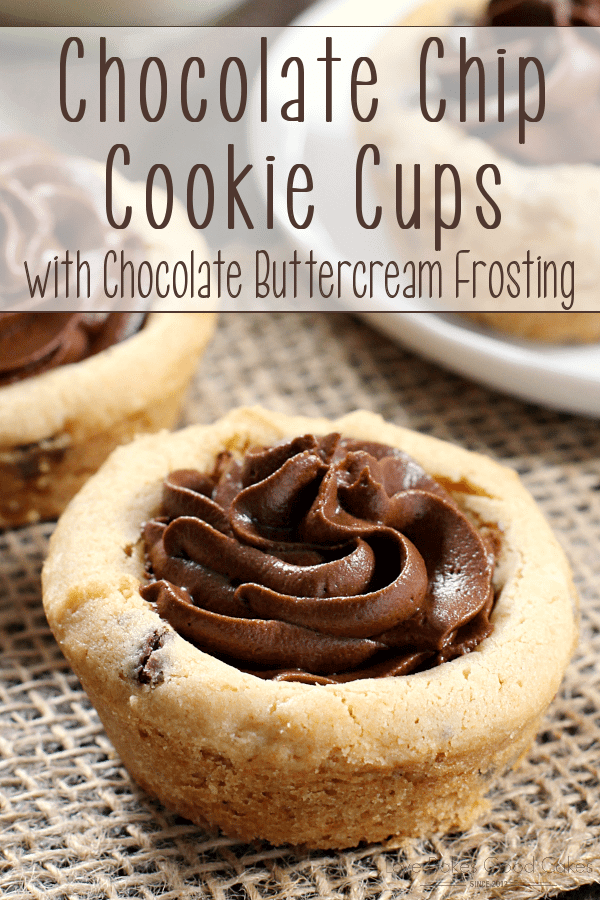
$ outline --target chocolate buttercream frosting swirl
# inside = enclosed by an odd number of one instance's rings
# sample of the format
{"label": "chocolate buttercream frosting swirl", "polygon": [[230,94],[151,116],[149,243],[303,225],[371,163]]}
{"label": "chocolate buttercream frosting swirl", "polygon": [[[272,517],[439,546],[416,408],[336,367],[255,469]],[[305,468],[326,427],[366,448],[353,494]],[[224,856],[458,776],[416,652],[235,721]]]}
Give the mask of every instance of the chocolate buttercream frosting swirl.
{"label": "chocolate buttercream frosting swirl", "polygon": [[[107,301],[103,286],[102,263],[107,252],[124,250],[135,259],[141,250],[141,242],[130,230],[121,231],[111,228],[106,217],[104,182],[87,160],[60,154],[42,142],[28,137],[11,137],[0,140],[0,309],[15,311],[43,308],[39,286],[32,298],[25,268],[26,261],[32,286],[36,276],[46,283],[44,295],[52,298],[52,308],[75,309],[79,304],[74,300],[76,280],[75,266],[76,250],[90,265],[90,291],[87,297],[87,273],[81,272],[81,295],[85,295],[85,309],[106,309]],[[67,297],[66,265],[61,264],[67,249],[71,255],[71,292]],[[131,309],[131,297],[118,298],[122,309]],[[58,260],[56,285],[54,263],[56,256]]]}
{"label": "chocolate buttercream frosting swirl", "polygon": [[145,318],[145,313],[47,313],[0,313],[0,387],[39,374],[50,369],[87,358],[128,337],[142,326]]}
{"label": "chocolate buttercream frosting swirl", "polygon": [[456,505],[450,494],[405,453],[389,446],[330,435],[323,437],[305,435],[283,444],[252,451],[239,463],[228,452],[220,455],[211,474],[186,469],[171,473],[164,482],[162,513],[143,527],[149,582],[140,589],[142,595],[181,635],[202,650],[263,678],[325,684],[409,673],[468,653],[491,633],[493,550]]}

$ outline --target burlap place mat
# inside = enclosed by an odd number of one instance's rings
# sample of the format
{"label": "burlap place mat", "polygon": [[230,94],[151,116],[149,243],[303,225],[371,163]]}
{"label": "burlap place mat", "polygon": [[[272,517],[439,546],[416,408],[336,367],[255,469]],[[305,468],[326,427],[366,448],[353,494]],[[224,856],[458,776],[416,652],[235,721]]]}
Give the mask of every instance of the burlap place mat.
{"label": "burlap place mat", "polygon": [[0,536],[0,638],[2,642],[0,761],[0,896],[12,898],[178,898],[306,898],[471,897],[533,898],[600,880],[600,604],[600,433],[597,421],[555,413],[493,393],[419,360],[347,315],[231,314],[222,317],[218,333],[199,369],[183,418],[184,423],[212,421],[235,405],[257,402],[276,410],[335,416],[361,406],[379,412],[389,419],[487,453],[515,466],[547,515],[572,562],[583,605],[580,647],[533,749],[519,770],[504,777],[493,791],[491,811],[469,832],[410,843],[403,851],[386,851],[377,845],[344,852],[295,853],[287,849],[242,845],[219,835],[209,835],[164,810],[130,782],[83,691],[60,654],[46,624],[40,600],[39,573],[52,525],[39,525]]}

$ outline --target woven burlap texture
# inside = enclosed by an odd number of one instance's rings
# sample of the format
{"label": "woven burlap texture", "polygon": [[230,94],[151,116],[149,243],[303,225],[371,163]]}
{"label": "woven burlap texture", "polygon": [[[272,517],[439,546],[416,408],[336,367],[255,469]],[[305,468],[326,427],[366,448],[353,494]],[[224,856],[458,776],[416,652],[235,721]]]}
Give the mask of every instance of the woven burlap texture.
{"label": "woven burlap texture", "polygon": [[52,525],[39,525],[0,536],[0,638],[2,645],[0,692],[0,897],[28,898],[163,898],[167,900],[258,898],[389,898],[536,897],[600,880],[600,552],[600,432],[597,421],[548,411],[487,390],[420,360],[347,315],[303,314],[226,314],[200,367],[183,416],[183,423],[212,421],[236,405],[257,403],[282,411],[335,416],[361,406],[378,412],[388,419],[489,454],[516,467],[548,517],[571,560],[582,605],[581,641],[576,655],[534,747],[518,771],[504,776],[493,791],[490,812],[469,832],[410,843],[401,851],[372,846],[341,853],[297,853],[287,849],[243,845],[219,835],[210,835],[168,813],[131,783],[81,688],[62,657],[44,620],[38,578]]}

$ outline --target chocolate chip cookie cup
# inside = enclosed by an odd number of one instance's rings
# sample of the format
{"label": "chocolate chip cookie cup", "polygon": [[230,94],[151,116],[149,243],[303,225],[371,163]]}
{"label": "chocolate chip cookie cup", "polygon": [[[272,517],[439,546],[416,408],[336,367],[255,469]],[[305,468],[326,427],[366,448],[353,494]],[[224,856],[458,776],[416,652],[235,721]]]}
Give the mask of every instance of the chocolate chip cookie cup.
{"label": "chocolate chip cookie cup", "polygon": [[[116,446],[129,440],[136,434],[174,426],[185,391],[214,328],[214,313],[199,311],[211,301],[160,295],[143,280],[135,283],[133,295],[120,294],[116,279],[123,263],[128,288],[135,263],[146,274],[153,265],[173,270],[183,251],[194,253],[198,266],[207,256],[207,248],[189,224],[183,209],[176,204],[169,227],[157,232],[142,217],[123,232],[111,229],[105,220],[103,171],[96,163],[64,157],[33,141],[12,139],[0,142],[0,183],[3,189],[0,218],[4,226],[0,249],[0,297],[10,312],[0,312],[0,529],[56,518],[69,500]],[[39,278],[47,268],[52,282],[52,253],[58,259],[59,247],[71,252],[71,267],[57,267],[58,293],[53,309],[69,309],[65,297],[73,297],[77,284],[91,295],[80,307],[114,312],[47,312],[29,295],[20,252]],[[129,204],[139,212],[145,204],[145,187],[114,178],[115,209]],[[103,288],[102,269],[110,274]],[[114,301],[103,293],[117,291]],[[70,271],[70,295],[65,279]]]}
{"label": "chocolate chip cookie cup", "polygon": [[[405,259],[421,258],[441,267],[421,295],[439,307],[519,338],[552,344],[596,343],[600,340],[599,264],[596,248],[600,237],[594,212],[600,202],[600,54],[597,27],[562,27],[599,25],[593,5],[522,0],[436,0],[410,4],[406,14],[372,51],[381,86],[377,118],[359,131],[358,140],[373,143],[381,150],[381,164],[373,168],[373,177],[391,236]],[[520,134],[515,72],[519,60],[536,60],[545,74],[545,113]],[[464,110],[458,96],[463,84],[458,41],[466,40],[466,59],[484,60],[485,78],[480,83],[472,65],[466,82]],[[413,168],[420,166],[420,209],[407,226],[413,207]],[[420,55],[429,36],[441,43],[433,43],[423,57],[425,111],[420,110]],[[438,184],[435,166],[454,165],[461,188],[455,195],[452,177],[446,171]],[[403,210],[397,204],[397,163],[404,169]],[[505,62],[505,75],[499,76],[498,53]],[[444,223],[441,238],[436,233],[439,212]],[[531,77],[530,98],[538,95]],[[480,101],[485,100],[485,114],[480,113]],[[396,215],[403,220],[402,230],[397,226]]]}
{"label": "chocolate chip cookie cup", "polygon": [[[533,741],[544,712],[557,691],[576,640],[576,601],[568,565],[548,526],[515,473],[482,456],[384,422],[376,415],[360,411],[335,421],[281,415],[254,409],[235,411],[215,424],[141,438],[117,450],[71,503],[57,526],[43,574],[44,606],[52,630],[100,716],[108,734],[134,780],[180,815],[238,838],[321,848],[345,848],[364,842],[392,841],[468,827],[482,810],[495,776],[518,762]],[[266,541],[275,557],[262,585],[247,580],[246,566],[262,565],[256,543]],[[222,544],[209,566],[192,560],[197,531]],[[360,536],[345,543],[325,537],[328,529],[350,527],[350,519],[361,521]],[[244,562],[230,558],[231,578],[222,573],[236,533],[244,534]],[[308,598],[298,570],[317,568],[319,588]],[[330,575],[342,559],[351,587],[349,600],[340,598],[340,573]],[[462,571],[473,568],[480,586],[462,594]],[[384,597],[397,581],[400,612],[391,613]],[[336,647],[346,640],[356,656],[334,660]],[[456,627],[452,587],[468,621]],[[268,636],[258,655],[246,629]],[[203,584],[175,585],[181,568]],[[265,506],[263,493],[268,482],[281,502]],[[372,550],[377,558],[369,575],[359,558]],[[295,656],[330,644],[325,658]],[[220,591],[231,608],[209,607]],[[314,542],[315,528],[320,529],[328,550]],[[167,601],[182,614],[175,628]],[[303,630],[311,633],[309,642],[292,643]],[[197,596],[211,582],[203,608]],[[293,482],[293,504],[282,487]],[[273,586],[282,573],[291,581]],[[185,630],[197,618],[201,629]],[[292,607],[281,617],[273,608]],[[365,522],[367,506],[376,522]],[[227,510],[228,526],[217,510]]]}

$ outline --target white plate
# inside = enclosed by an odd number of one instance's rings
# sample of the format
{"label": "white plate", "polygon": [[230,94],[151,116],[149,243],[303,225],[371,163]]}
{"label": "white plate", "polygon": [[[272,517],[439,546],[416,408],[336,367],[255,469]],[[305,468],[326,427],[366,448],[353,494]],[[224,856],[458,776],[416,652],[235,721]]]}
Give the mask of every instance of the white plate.
{"label": "white plate", "polygon": [[[423,311],[391,312],[392,304],[384,297],[375,297],[367,308],[347,292],[340,302],[346,308],[364,315],[365,319],[391,337],[431,360],[491,387],[563,411],[600,417],[600,344],[577,347],[548,346],[494,336],[455,317],[439,314],[423,300],[418,306]],[[357,145],[346,98],[333,108],[337,114],[324,132],[322,110],[311,116],[309,110],[305,124],[295,123],[293,134],[279,116],[271,116],[267,126],[255,125],[261,118],[257,114],[258,96],[255,90],[249,137],[251,154],[264,196],[266,192],[264,158],[273,153],[280,165],[288,168],[300,160],[311,168],[324,151],[324,141],[335,148],[340,164],[326,188],[328,201],[316,206],[314,221],[306,232],[292,228],[285,212],[285,197],[275,194],[275,216],[294,247],[307,252],[312,248],[320,259],[393,259],[397,254],[378,230],[367,231],[357,227],[355,232],[344,229],[343,246],[337,238],[339,215],[348,216],[349,210],[343,210],[344,196],[347,192],[347,176],[340,176],[354,163]],[[416,4],[419,0],[375,0],[367,4],[362,0],[323,0],[293,23],[304,26],[355,26],[344,31],[344,60],[364,55],[380,38],[383,31]],[[270,71],[278,71],[286,57],[297,55],[304,59],[311,59],[318,44],[316,33],[309,28],[289,28],[270,49]],[[289,98],[282,80],[273,79],[271,102],[276,110]],[[314,91],[323,87],[315,83]]]}

